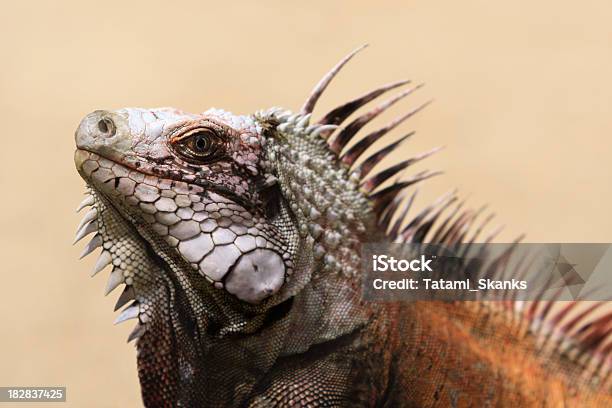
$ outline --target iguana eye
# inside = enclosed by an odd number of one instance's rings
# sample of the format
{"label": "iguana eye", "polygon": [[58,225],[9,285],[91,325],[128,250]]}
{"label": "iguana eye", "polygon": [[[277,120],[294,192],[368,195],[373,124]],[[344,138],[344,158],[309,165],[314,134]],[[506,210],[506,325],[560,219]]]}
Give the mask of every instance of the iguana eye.
{"label": "iguana eye", "polygon": [[209,145],[209,141],[207,135],[206,135],[202,133],[198,133],[192,136],[192,142],[194,150],[195,151],[199,152],[197,153],[205,153]]}
{"label": "iguana eye", "polygon": [[188,161],[199,163],[205,163],[217,160],[223,156],[223,140],[218,136],[214,130],[210,129],[197,129],[186,134],[173,138],[170,142],[176,153],[184,159]]}

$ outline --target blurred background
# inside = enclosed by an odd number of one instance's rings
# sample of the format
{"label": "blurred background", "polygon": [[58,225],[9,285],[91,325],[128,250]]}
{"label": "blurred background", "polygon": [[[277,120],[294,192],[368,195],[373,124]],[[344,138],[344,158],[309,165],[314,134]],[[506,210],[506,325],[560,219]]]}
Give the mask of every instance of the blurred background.
{"label": "blurred background", "polygon": [[3,2],[0,17],[0,110],[2,143],[0,149],[0,254],[1,258],[0,313],[0,385],[67,385],[68,406],[111,407],[140,406],[134,346],[124,344],[132,324],[113,327],[115,294],[102,297],[106,277],[88,278],[95,256],[76,261],[83,245],[71,246],[79,217],[73,210],[82,199],[83,185],[73,165],[73,133],[82,116],[95,109],[114,109],[127,106],[172,106],[197,113],[213,106],[244,114],[272,106],[298,109],[317,80],[346,53],[365,42],[371,45],[346,67],[319,103],[318,114],[381,84],[406,77],[428,85],[396,106],[369,130],[433,97],[436,102],[395,132],[394,138],[414,129],[417,133],[394,160],[442,145],[447,148],[410,171],[426,168],[445,170],[446,174],[422,186],[419,207],[456,186],[473,207],[488,203],[506,229],[497,241],[507,241],[524,231],[528,242],[612,242],[611,197],[612,103],[612,5],[606,1],[557,2],[552,0],[482,1],[313,1],[297,3],[282,1],[242,2],[168,1],[26,1]]}

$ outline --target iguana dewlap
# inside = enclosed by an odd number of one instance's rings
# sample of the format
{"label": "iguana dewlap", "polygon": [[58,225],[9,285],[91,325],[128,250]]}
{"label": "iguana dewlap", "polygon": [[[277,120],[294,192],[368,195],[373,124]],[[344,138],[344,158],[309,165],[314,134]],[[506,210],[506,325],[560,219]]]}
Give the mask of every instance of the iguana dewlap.
{"label": "iguana dewlap", "polygon": [[371,145],[421,109],[417,108],[386,125],[362,136],[359,130],[390,106],[420,87],[412,87],[352,120],[348,118],[361,107],[387,91],[408,85],[408,80],[390,84],[341,105],[316,121],[310,117],[318,98],[352,53],[321,80],[298,114],[277,107],[242,117],[215,108],[196,115],[172,108],[95,111],[84,118],[76,132],[76,167],[87,184],[87,195],[79,209],[88,208],[76,238],[94,234],[82,256],[102,248],[93,273],[113,265],[105,292],[124,287],[115,309],[125,307],[116,321],[137,320],[129,340],[137,339],[139,377],[145,406],[176,406],[325,407],[338,406],[407,407],[486,406],[612,406],[610,379],[612,314],[592,319],[596,305],[579,314],[576,302],[557,310],[549,302],[515,305],[480,302],[452,303],[430,302],[376,303],[361,299],[360,247],[363,242],[431,242],[446,245],[476,239],[487,221],[477,222],[480,212],[455,208],[454,193],[413,215],[410,208],[415,184],[436,174],[424,171],[406,179],[397,174],[432,151],[375,172],[375,166],[410,135],[374,150]]}

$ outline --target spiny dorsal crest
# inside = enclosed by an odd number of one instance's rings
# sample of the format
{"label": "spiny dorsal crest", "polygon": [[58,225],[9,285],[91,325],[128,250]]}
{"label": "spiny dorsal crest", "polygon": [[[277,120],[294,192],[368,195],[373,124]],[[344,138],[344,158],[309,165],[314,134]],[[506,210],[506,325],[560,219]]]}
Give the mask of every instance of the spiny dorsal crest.
{"label": "spiny dorsal crest", "polygon": [[[332,185],[345,192],[343,205],[333,208],[344,209],[351,221],[357,220],[357,231],[365,232],[366,225],[359,224],[361,213],[373,212],[378,225],[391,240],[398,242],[432,243],[447,246],[455,245],[459,243],[492,242],[503,228],[497,227],[484,234],[494,215],[490,214],[480,221],[486,207],[476,209],[464,208],[465,201],[459,201],[456,191],[449,192],[415,214],[409,217],[418,190],[409,191],[415,184],[441,173],[433,171],[423,171],[408,177],[400,177],[400,173],[411,165],[437,152],[439,148],[411,157],[371,175],[372,169],[415,133],[411,132],[396,141],[371,152],[374,143],[427,106],[428,102],[413,109],[364,136],[358,135],[361,129],[394,104],[423,86],[422,84],[404,90],[346,124],[347,119],[360,108],[388,91],[410,84],[407,79],[381,86],[333,109],[311,125],[311,115],[319,98],[335,76],[353,56],[366,46],[362,46],[347,55],[322,78],[312,91],[298,114],[276,108],[261,114],[274,118],[279,124],[276,130],[290,139],[294,147],[306,142],[310,148],[292,159],[304,173],[316,167],[329,176],[327,180],[320,180],[321,184]],[[516,325],[521,335],[534,337],[541,356],[571,361],[580,372],[582,379],[604,389],[612,385],[612,312],[597,315],[596,311],[607,302],[594,302],[586,308],[581,301],[570,302],[560,309],[553,307],[558,296],[550,300],[540,300],[525,302],[514,299],[498,303],[484,302],[480,310],[485,314],[502,312],[507,314],[508,324]],[[513,246],[508,253],[490,260],[478,270],[470,270],[471,275],[499,277],[504,271],[504,258],[511,255]],[[311,199],[307,194],[293,193],[303,190],[299,174],[289,193],[293,202]],[[518,277],[528,268],[524,261],[512,272]],[[376,235],[367,230],[369,241],[377,240]],[[323,229],[315,226],[315,236],[321,235]],[[382,186],[394,177],[395,181],[385,187]],[[291,150],[293,155],[303,150],[296,148]],[[467,271],[463,269],[454,272],[458,275]],[[523,240],[521,235],[515,242]]]}

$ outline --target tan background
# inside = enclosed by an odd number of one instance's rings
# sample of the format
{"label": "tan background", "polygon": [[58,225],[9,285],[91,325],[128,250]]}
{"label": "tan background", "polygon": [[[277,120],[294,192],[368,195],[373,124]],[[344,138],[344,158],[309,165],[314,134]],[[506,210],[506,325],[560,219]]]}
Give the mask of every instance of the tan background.
{"label": "tan background", "polygon": [[366,41],[372,45],[349,65],[325,97],[318,112],[377,85],[406,76],[428,84],[418,95],[400,103],[387,119],[431,97],[437,102],[396,133],[417,129],[417,135],[401,154],[408,155],[442,144],[448,149],[425,163],[428,168],[442,168],[448,173],[424,189],[421,204],[456,185],[474,204],[489,203],[509,229],[499,240],[507,240],[519,232],[527,232],[530,241],[575,242],[612,241],[612,218],[610,214],[612,159],[610,103],[612,99],[612,7],[609,1],[399,1],[339,2],[254,2],[226,5],[221,2],[96,1],[4,1],[0,13],[0,110],[2,142],[0,149],[0,279],[0,385],[68,385],[69,406],[138,406],[140,402],[134,347],[124,343],[131,325],[112,327],[112,308],[117,294],[103,298],[104,277],[87,278],[94,259],[76,261],[82,245],[70,246],[79,217],[73,212],[84,188],[72,165],[73,132],[82,116],[97,108],[170,105],[198,112],[215,105],[241,114],[276,105],[297,109],[317,79],[345,53]]}

